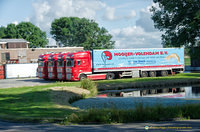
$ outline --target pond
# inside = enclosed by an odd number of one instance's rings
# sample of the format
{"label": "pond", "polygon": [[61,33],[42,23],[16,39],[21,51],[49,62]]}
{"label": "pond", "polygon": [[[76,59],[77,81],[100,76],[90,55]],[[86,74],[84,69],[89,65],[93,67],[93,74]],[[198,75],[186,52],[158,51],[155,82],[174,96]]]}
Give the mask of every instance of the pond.
{"label": "pond", "polygon": [[137,104],[141,103],[145,106],[151,106],[159,104],[159,105],[166,106],[171,106],[187,104],[200,104],[200,84],[195,86],[176,87],[166,88],[146,89],[142,88],[138,89],[127,90],[127,88],[125,91],[121,90],[116,90],[111,92],[107,91],[101,94],[94,98],[90,98],[77,101],[71,104],[74,106],[82,109],[99,108],[106,108],[127,109],[134,109]]}
{"label": "pond", "polygon": [[194,86],[176,87],[167,88],[163,88],[147,89],[148,88],[142,89],[144,88],[139,89],[127,90],[116,90],[112,92],[107,91],[107,94],[106,92],[103,94],[98,95],[98,97],[154,97],[171,98],[186,98],[184,99],[199,98],[200,100],[200,85],[196,85]]}

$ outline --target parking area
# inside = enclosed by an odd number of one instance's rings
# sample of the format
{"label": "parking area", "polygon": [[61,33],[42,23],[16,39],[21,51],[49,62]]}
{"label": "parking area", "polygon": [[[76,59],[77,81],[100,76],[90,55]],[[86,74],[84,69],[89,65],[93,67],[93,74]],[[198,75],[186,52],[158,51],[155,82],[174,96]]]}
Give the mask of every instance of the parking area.
{"label": "parking area", "polygon": [[6,79],[0,80],[0,88],[8,88],[17,87],[30,86],[43,85],[55,82],[56,81],[48,81],[43,79],[35,78],[24,78],[22,79]]}

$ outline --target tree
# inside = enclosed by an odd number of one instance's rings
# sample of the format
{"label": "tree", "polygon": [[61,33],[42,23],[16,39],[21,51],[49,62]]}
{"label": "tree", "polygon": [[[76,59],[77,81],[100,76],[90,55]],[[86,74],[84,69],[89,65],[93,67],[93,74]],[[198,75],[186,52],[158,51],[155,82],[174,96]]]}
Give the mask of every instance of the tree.
{"label": "tree", "polygon": [[199,44],[200,36],[200,1],[198,0],[152,0],[160,7],[152,7],[151,10],[153,12],[152,19],[153,19],[155,28],[159,29],[159,30],[165,32],[162,36],[162,43],[164,47],[179,47],[184,46],[184,47],[189,49],[189,51],[191,58],[191,66],[200,66],[200,42]]}
{"label": "tree", "polygon": [[5,36],[5,32],[6,28],[2,26],[1,28],[0,26],[0,38],[4,38]]}
{"label": "tree", "polygon": [[36,26],[29,22],[22,22],[20,23],[16,26],[18,31],[19,38],[22,38],[30,42],[29,46],[30,48],[37,47],[45,47],[43,46],[47,45],[48,41],[46,37],[46,33],[41,31],[40,28],[36,27]]}
{"label": "tree", "polygon": [[6,28],[4,27],[0,27],[0,38],[10,38],[15,39],[22,38],[30,42],[29,46],[30,48],[37,47],[45,47],[43,46],[47,45],[48,41],[46,37],[46,33],[41,31],[38,27],[29,22],[22,22],[17,25],[13,24],[8,24]]}
{"label": "tree", "polygon": [[62,43],[65,46],[82,46],[86,49],[88,50],[95,49],[110,49],[114,47],[114,41],[111,41],[112,37],[105,28],[101,27],[103,28],[98,27],[98,25],[95,21],[86,19],[87,18],[68,17],[62,17],[62,18],[54,20],[51,25],[51,35],[53,35],[53,37],[58,43]]}
{"label": "tree", "polygon": [[15,24],[8,24],[6,29],[4,33],[5,33],[7,39],[8,38],[18,38],[18,32],[16,27]]}

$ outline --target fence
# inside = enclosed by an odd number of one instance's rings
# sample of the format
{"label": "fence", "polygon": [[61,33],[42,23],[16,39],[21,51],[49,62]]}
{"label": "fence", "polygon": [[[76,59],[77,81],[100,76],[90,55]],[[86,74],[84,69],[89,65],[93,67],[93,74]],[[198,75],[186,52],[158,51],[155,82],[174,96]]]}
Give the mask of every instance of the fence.
{"label": "fence", "polygon": [[13,78],[21,78],[32,77],[36,77],[37,75],[37,70],[38,64],[36,63],[29,63],[27,64],[6,64],[5,67],[5,73],[6,73],[5,75],[6,79]]}

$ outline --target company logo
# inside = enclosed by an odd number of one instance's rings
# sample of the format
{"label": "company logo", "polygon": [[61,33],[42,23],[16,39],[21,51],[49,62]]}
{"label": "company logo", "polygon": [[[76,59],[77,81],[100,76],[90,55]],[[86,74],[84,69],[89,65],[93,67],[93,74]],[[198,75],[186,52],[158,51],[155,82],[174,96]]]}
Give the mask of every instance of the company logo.
{"label": "company logo", "polygon": [[107,51],[103,51],[101,55],[101,57],[104,63],[106,64],[106,60],[112,60],[112,56],[111,52]]}

